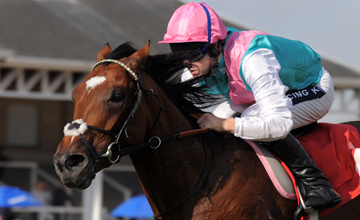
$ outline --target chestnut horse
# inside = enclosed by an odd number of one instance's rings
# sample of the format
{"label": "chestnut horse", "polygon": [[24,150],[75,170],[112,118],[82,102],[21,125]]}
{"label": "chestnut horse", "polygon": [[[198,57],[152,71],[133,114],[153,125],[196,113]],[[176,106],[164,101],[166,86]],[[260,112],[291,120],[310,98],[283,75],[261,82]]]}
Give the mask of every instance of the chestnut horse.
{"label": "chestnut horse", "polygon": [[[186,84],[177,83],[176,77],[163,75],[177,72],[184,67],[173,61],[165,63],[167,55],[148,56],[150,44],[137,51],[129,44],[125,43],[113,51],[107,44],[97,55],[97,63],[84,81],[74,91],[72,95],[74,106],[74,121],[66,126],[64,130],[65,136],[60,143],[54,156],[55,169],[61,180],[67,187],[85,189],[90,185],[97,172],[120,160],[122,155],[129,154],[138,175],[140,182],[155,215],[160,214],[162,219],[180,220],[189,219],[225,219],[262,220],[266,219],[285,220],[293,219],[293,214],[297,205],[296,201],[286,199],[278,193],[252,148],[244,141],[231,135],[221,135],[211,131],[204,133],[191,118],[185,113],[189,111],[200,111],[187,100],[194,98],[197,87],[190,86],[184,87],[193,96],[174,92]],[[321,217],[320,220],[358,219],[360,215],[359,209],[360,199],[356,198],[328,215]],[[184,132],[196,129],[194,135]]]}

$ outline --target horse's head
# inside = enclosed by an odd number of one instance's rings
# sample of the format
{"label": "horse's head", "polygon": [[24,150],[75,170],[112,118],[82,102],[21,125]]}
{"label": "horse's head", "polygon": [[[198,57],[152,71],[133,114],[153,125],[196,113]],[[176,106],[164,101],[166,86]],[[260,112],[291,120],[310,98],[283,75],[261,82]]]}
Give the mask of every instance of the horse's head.
{"label": "horse's head", "polygon": [[65,126],[64,131],[64,137],[58,147],[54,157],[55,169],[61,180],[67,187],[85,189],[91,184],[96,172],[118,161],[120,153],[118,147],[120,133],[125,133],[127,124],[136,111],[137,105],[132,103],[139,102],[139,86],[137,73],[138,75],[147,58],[149,50],[149,43],[148,45],[134,53],[130,56],[119,60],[113,59],[108,59],[112,51],[108,44],[98,53],[97,62],[87,77],[73,92],[72,97],[74,104],[74,120]]}

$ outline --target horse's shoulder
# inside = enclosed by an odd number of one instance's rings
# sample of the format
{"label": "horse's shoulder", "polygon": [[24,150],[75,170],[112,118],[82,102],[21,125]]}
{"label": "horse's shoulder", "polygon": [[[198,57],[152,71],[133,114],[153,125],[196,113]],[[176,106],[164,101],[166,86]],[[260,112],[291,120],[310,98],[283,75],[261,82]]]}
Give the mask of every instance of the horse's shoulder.
{"label": "horse's shoulder", "polygon": [[247,150],[251,150],[251,148],[243,139],[233,136],[235,135],[229,134],[225,134],[219,133],[212,131],[211,131],[206,134],[205,135],[205,139],[208,146],[212,152],[216,155],[224,155],[228,154],[232,155],[236,152],[240,152],[242,153]]}
{"label": "horse's shoulder", "polygon": [[[251,146],[244,140],[233,135],[227,135],[221,134],[214,132],[209,132],[205,138],[207,141],[208,147],[211,152],[210,154],[213,165],[212,167],[214,171],[218,170],[227,176],[234,175],[242,174],[246,173],[250,169],[256,169],[260,170],[261,164],[255,152]],[[244,164],[246,165],[246,169],[244,169]]]}

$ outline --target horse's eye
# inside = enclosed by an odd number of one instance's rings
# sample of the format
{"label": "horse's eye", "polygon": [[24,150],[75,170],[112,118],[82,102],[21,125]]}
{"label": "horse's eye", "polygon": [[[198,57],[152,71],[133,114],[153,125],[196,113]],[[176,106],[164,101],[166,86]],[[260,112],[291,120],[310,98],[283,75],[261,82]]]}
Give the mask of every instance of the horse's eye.
{"label": "horse's eye", "polygon": [[116,92],[113,92],[111,99],[111,101],[115,102],[119,102],[122,101],[123,97],[124,97],[123,93],[119,91],[114,91]]}

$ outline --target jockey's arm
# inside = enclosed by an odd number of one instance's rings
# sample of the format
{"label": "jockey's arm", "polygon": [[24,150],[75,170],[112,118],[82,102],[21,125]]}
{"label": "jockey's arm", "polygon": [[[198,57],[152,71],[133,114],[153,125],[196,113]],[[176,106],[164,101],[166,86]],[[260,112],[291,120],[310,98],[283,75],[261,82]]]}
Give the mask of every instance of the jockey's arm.
{"label": "jockey's arm", "polygon": [[230,118],[224,119],[216,117],[211,114],[204,114],[198,121],[200,128],[208,128],[220,132],[226,132],[231,133],[238,137],[251,140],[272,141],[285,138],[292,128],[293,124],[290,108],[292,108],[292,102],[285,94],[288,89],[281,81],[278,73],[280,69],[280,65],[272,51],[268,50],[259,50],[248,56],[244,61],[243,68],[244,78],[251,88],[255,98],[256,103],[246,109],[242,114],[241,118]]}
{"label": "jockey's arm", "polygon": [[234,135],[241,138],[253,140],[272,141],[285,138],[292,128],[293,124],[291,111],[292,103],[290,99],[285,94],[289,88],[284,85],[280,79],[279,74],[281,67],[273,52],[268,49],[259,49],[245,58],[243,62],[243,70],[244,78],[252,90],[256,103],[245,110],[240,118],[235,118],[235,130]]}

